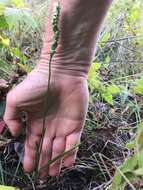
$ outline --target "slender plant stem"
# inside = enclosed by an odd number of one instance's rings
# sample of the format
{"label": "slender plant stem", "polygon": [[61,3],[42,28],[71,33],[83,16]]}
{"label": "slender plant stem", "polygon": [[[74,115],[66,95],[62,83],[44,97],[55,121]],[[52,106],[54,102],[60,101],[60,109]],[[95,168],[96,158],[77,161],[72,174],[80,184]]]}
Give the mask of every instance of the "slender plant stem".
{"label": "slender plant stem", "polygon": [[81,144],[80,142],[79,144],[77,144],[71,148],[71,149],[60,154],[51,160],[44,166],[41,168],[40,167],[40,171],[48,167],[56,161],[60,159],[60,158],[65,156],[74,150],[78,148]]}
{"label": "slender plant stem", "polygon": [[12,187],[13,185],[18,172],[22,159],[22,157],[20,157],[19,160],[18,164],[15,171],[11,184]]}
{"label": "slender plant stem", "polygon": [[[42,149],[42,147],[44,136],[46,129],[45,125],[46,121],[47,108],[48,102],[48,93],[50,92],[51,76],[52,74],[51,69],[52,59],[56,52],[56,51],[58,44],[60,34],[58,26],[60,14],[61,7],[60,6],[60,2],[56,3],[58,4],[55,4],[53,16],[52,21],[52,25],[54,34],[54,38],[51,48],[50,56],[48,64],[49,68],[48,73],[48,81],[47,90],[44,97],[44,103],[43,120],[42,133],[41,140],[39,144],[38,146],[37,144],[37,150],[38,154],[37,163],[39,167],[40,156]],[[39,174],[39,168],[37,167],[36,175],[35,180],[36,180]]]}
{"label": "slender plant stem", "polygon": [[4,175],[2,165],[1,159],[0,161],[0,173],[1,177],[0,175],[2,184],[3,186],[5,183],[4,179]]}

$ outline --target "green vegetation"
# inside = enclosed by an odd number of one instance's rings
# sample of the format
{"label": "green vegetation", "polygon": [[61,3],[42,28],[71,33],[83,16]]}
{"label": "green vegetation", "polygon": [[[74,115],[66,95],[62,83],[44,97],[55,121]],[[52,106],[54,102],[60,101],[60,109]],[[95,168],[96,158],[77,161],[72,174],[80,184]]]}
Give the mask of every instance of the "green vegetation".
{"label": "green vegetation", "polygon": [[[34,47],[31,46],[30,49],[26,50],[25,47],[27,46],[26,42],[32,45],[34,45],[30,39],[31,36],[35,35],[36,36],[38,32],[38,25],[32,14],[31,10],[25,7],[24,1],[20,0],[17,1],[15,0],[12,1],[0,1],[0,71],[4,72],[7,75],[11,75],[11,73],[15,66],[17,64],[22,67],[29,71],[30,69],[27,65],[28,61],[29,62],[28,58],[30,53],[32,52]],[[31,39],[34,39],[33,36]]]}
{"label": "green vegetation", "polygon": [[[89,189],[95,189],[124,190],[129,189],[138,190],[143,189],[142,181],[143,177],[143,103],[143,30],[143,5],[142,0],[117,0],[113,5],[110,11],[105,25],[100,37],[97,47],[97,52],[88,76],[88,80],[90,93],[90,100],[88,113],[86,122],[86,126],[83,135],[83,139],[86,143],[81,145],[79,153],[79,158],[77,162],[77,170],[73,171],[86,180],[84,185]],[[29,5],[20,0],[0,0],[0,76],[9,82],[12,76],[17,74],[19,70],[25,74],[31,71],[38,59],[42,43],[43,33],[43,25],[43,13],[39,14],[32,10]],[[6,151],[10,142],[4,137],[0,136],[0,184],[26,187],[27,182],[32,189],[36,189],[33,179],[33,174],[28,175],[23,174],[20,156],[18,161],[11,155],[13,169],[7,170],[7,165],[4,151]],[[64,187],[62,181],[64,182],[67,176],[65,175],[56,181],[60,185],[56,186],[54,180],[45,185],[58,189]],[[37,4],[43,12],[47,6],[43,1],[42,6]],[[74,188],[78,189],[79,184],[75,182]],[[92,175],[88,182],[86,179],[89,174]],[[75,179],[71,177],[71,183],[72,185]],[[56,44],[53,44],[54,50],[56,49]],[[22,178],[26,181],[22,183]],[[41,185],[41,189],[46,186]],[[83,171],[79,173],[78,169]],[[8,175],[10,179],[6,179]]]}

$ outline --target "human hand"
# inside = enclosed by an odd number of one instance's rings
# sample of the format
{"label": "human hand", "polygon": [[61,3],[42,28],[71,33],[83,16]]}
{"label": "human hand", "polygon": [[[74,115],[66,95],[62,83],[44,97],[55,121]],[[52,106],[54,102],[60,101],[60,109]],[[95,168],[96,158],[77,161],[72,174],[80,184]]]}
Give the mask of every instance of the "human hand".
{"label": "human hand", "polygon": [[[21,112],[24,111],[28,114],[28,125],[26,131],[25,149],[24,160],[24,168],[25,172],[29,172],[33,171],[37,167],[42,168],[52,159],[58,155],[70,149],[75,145],[79,143],[86,115],[88,104],[88,91],[87,82],[86,78],[82,77],[72,76],[64,74],[55,74],[53,73],[51,78],[50,89],[48,93],[47,109],[45,126],[46,128],[44,136],[40,158],[39,162],[39,166],[36,165],[37,151],[37,146],[42,138],[43,124],[44,96],[47,90],[48,76],[39,71],[35,69],[25,80],[9,92],[7,98],[6,109],[4,119],[14,137],[20,134],[22,126],[21,123]],[[62,158],[58,160],[47,168],[42,170],[40,173],[40,177],[43,178],[49,175],[54,176],[58,175],[60,172],[62,160],[66,167],[70,167],[74,164],[76,156],[77,150],[76,150]]]}

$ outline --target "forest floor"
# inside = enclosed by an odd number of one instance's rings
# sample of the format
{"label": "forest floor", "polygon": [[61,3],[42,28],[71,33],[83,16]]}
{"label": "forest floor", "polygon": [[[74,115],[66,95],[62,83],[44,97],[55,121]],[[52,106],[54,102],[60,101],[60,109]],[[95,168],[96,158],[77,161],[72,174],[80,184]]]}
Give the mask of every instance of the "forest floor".
{"label": "forest floor", "polygon": [[[86,123],[82,137],[82,143],[79,150],[75,166],[69,169],[63,168],[61,173],[59,177],[55,178],[50,177],[44,182],[40,182],[37,184],[32,183],[32,175],[28,175],[23,173],[22,168],[21,157],[23,154],[23,149],[24,135],[21,135],[19,138],[15,139],[11,136],[3,121],[2,116],[4,111],[6,94],[13,83],[17,83],[16,79],[13,75],[10,81],[0,80],[0,111],[1,115],[0,124],[0,156],[1,160],[0,167],[4,169],[2,169],[2,174],[4,182],[8,185],[13,185],[20,188],[20,189],[27,190],[37,189],[41,190],[45,189],[52,190],[99,190],[106,189],[110,185],[116,168],[115,165],[118,166],[122,163],[125,157],[128,157],[132,154],[131,151],[126,148],[126,145],[134,135],[136,130],[137,121],[136,120],[136,113],[133,109],[129,108],[127,103],[121,108],[119,97],[117,97],[116,105],[112,106],[105,102],[100,100],[93,101],[89,106]],[[26,74],[18,69],[14,74],[18,76],[17,78],[19,81],[21,75]],[[138,102],[142,103],[142,99],[138,97]],[[129,99],[132,100],[135,98],[131,96]]]}

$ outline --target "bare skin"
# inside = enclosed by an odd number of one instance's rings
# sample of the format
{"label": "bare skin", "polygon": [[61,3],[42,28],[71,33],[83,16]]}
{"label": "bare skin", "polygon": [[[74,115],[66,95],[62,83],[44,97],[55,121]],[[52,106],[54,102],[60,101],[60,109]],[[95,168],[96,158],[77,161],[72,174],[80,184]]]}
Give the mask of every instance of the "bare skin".
{"label": "bare skin", "polygon": [[[46,120],[46,128],[40,158],[39,166],[36,165],[36,155],[37,151],[36,144],[40,141],[43,127],[43,115],[44,95],[47,90],[48,78],[48,61],[52,38],[51,16],[49,15],[48,26],[43,49],[39,63],[36,67],[27,77],[23,82],[9,92],[7,99],[6,110],[4,118],[13,136],[19,135],[21,131],[21,112],[23,111],[27,112],[28,118],[28,123],[27,134],[25,143],[24,170],[27,172],[31,172],[37,167],[41,168],[46,165],[48,161],[67,150],[71,149],[74,145],[79,143],[85,121],[88,105],[88,99],[87,74],[95,51],[95,47],[102,24],[112,0],[92,0],[87,3],[87,0],[72,0],[74,1],[61,0],[62,10],[60,24],[61,35],[57,52],[52,62],[52,75],[50,89],[48,97]],[[66,167],[72,167],[75,161],[77,150],[57,161],[52,165],[41,172],[39,177],[44,178],[49,175],[51,176],[55,176],[59,175],[62,161]],[[83,16],[84,12],[88,15]],[[51,3],[51,11],[53,5]],[[66,14],[66,22],[64,19]]]}
{"label": "bare skin", "polygon": [[[47,110],[48,112],[46,118],[46,130],[43,143],[40,161],[40,168],[46,165],[47,162],[64,151],[72,148],[75,144],[79,143],[81,134],[85,119],[88,102],[88,92],[87,83],[84,78],[77,78],[69,76],[65,76],[62,78],[59,76],[55,75],[51,82],[51,89],[48,97],[50,101],[49,101]],[[29,121],[27,132],[27,136],[25,144],[25,154],[24,161],[25,171],[29,172],[35,169],[36,165],[36,159],[35,161],[36,153],[36,145],[40,140],[42,133],[42,128],[43,120],[42,115],[44,95],[47,89],[46,80],[47,82],[47,76],[43,76],[40,72],[34,71],[29,77],[9,93],[7,106],[6,113],[8,116],[6,119],[8,125],[13,135],[15,136],[19,134],[21,129],[21,124],[20,111],[24,110],[28,113]],[[52,166],[41,174],[43,177],[48,175],[54,176],[59,174],[61,159]],[[73,152],[64,159],[64,165],[68,167],[72,166],[75,160],[75,154],[77,153]]]}

